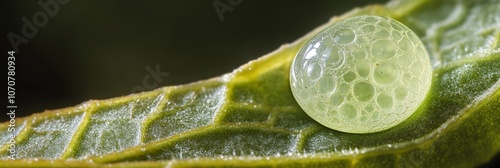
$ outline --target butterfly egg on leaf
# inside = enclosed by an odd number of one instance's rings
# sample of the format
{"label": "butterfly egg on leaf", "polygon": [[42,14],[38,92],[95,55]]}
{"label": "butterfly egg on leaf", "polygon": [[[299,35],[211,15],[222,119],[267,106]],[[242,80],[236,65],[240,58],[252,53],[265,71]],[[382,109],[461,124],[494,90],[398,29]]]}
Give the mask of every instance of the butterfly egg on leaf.
{"label": "butterfly egg on leaf", "polygon": [[353,17],[340,21],[318,33],[303,46],[295,57],[290,70],[290,79],[291,89],[296,100],[303,110],[316,121],[325,126],[335,130],[351,133],[371,133],[386,130],[402,122],[411,116],[421,104],[430,88],[432,75],[432,69],[427,51],[419,38],[407,27],[395,20],[385,17],[369,15]]}

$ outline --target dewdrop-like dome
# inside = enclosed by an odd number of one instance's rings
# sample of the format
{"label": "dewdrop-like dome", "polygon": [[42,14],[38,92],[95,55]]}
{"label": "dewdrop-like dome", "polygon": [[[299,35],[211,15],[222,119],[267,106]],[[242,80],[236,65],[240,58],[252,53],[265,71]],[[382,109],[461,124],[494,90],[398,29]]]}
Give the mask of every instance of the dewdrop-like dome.
{"label": "dewdrop-like dome", "polygon": [[297,54],[292,64],[290,72],[290,83],[293,94],[297,102],[308,115],[321,124],[335,130],[351,133],[367,133],[376,132],[388,129],[402,122],[412,115],[422,102],[430,88],[432,75],[432,69],[428,54],[420,39],[408,28],[398,21],[389,18],[377,16],[357,16],[339,22],[318,33],[303,46]]}

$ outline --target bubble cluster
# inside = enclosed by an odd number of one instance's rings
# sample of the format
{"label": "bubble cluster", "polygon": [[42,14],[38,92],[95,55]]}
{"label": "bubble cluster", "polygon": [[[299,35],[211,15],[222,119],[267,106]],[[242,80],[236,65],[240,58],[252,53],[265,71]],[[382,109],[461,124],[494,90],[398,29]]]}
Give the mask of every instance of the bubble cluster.
{"label": "bubble cluster", "polygon": [[374,16],[357,16],[339,22],[327,28],[316,35],[301,48],[294,60],[291,67],[290,78],[291,87],[294,97],[306,113],[322,125],[339,131],[353,133],[370,133],[388,129],[404,121],[416,110],[423,100],[430,87],[432,71],[428,54],[419,38],[408,28],[399,22],[386,17]]}

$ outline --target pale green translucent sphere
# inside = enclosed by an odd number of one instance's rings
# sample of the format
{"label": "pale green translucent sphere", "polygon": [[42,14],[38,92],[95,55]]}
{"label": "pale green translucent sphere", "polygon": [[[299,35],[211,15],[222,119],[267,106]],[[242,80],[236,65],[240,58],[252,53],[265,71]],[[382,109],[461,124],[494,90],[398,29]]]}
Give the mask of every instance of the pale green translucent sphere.
{"label": "pale green translucent sphere", "polygon": [[358,16],[341,21],[320,32],[304,45],[297,54],[291,66],[290,79],[291,88],[294,96],[298,103],[307,114],[321,124],[335,130],[351,133],[367,133],[376,132],[388,129],[400,123],[413,114],[422,102],[430,88],[432,73],[432,69],[427,51],[418,37],[408,28],[399,22],[389,18],[377,16]]}

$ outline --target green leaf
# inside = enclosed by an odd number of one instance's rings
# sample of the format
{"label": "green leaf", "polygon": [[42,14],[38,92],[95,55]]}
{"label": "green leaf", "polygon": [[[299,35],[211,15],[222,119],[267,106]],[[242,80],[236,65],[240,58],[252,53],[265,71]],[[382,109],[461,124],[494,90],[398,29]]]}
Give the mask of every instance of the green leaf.
{"label": "green leaf", "polygon": [[[9,122],[0,124],[0,154],[2,163],[0,167],[59,166],[163,167],[210,166],[257,166],[310,167],[314,166],[341,167],[472,167],[489,161],[500,149],[500,38],[500,2],[496,0],[452,0],[430,1],[394,0],[384,6],[379,5],[356,9],[342,16],[332,18],[330,22],[317,28],[292,44],[284,45],[276,51],[248,63],[228,74],[207,80],[179,86],[164,87],[153,91],[105,100],[92,100],[74,107],[44,112],[16,120],[15,131],[9,133]],[[431,55],[434,71],[432,88],[425,101],[414,115],[400,125],[385,131],[369,134],[352,134],[339,132],[322,126],[306,115],[295,101],[289,87],[288,77],[290,64],[296,53],[305,42],[320,30],[344,18],[366,14],[373,14],[391,17],[405,24],[420,36]],[[17,155],[16,160],[9,160],[12,144]],[[15,135],[15,143],[10,143],[10,135]]]}

